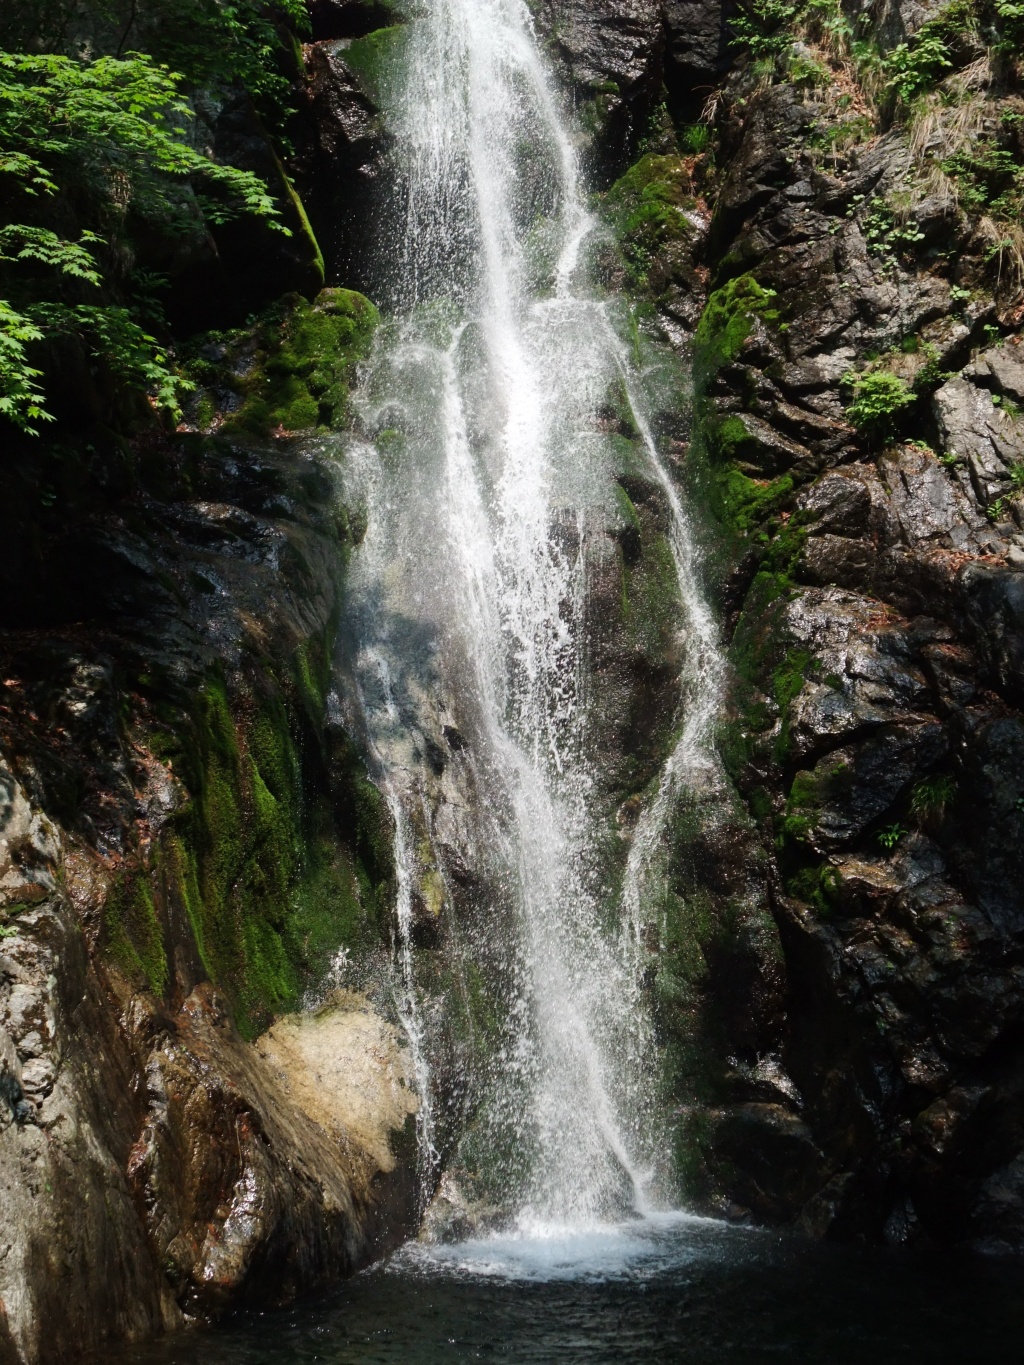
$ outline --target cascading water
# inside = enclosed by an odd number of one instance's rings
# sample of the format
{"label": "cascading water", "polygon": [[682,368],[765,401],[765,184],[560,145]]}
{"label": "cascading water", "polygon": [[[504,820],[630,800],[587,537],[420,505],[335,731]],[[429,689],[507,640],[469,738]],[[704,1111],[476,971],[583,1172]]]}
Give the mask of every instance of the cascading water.
{"label": "cascading water", "polygon": [[[586,249],[600,229],[587,209],[576,153],[522,0],[433,0],[408,27],[401,88],[392,94],[404,226],[395,280],[396,319],[383,332],[360,399],[365,438],[350,451],[351,496],[365,501],[369,529],[350,571],[352,663],[370,749],[397,827],[399,996],[424,1098],[419,1131],[427,1184],[440,1162],[430,1020],[443,982],[416,979],[415,934],[438,920],[456,885],[476,887],[479,927],[461,943],[462,989],[470,994],[483,969],[503,997],[466,1110],[471,1132],[458,1161],[521,1228],[588,1225],[647,1210],[667,1197],[657,1099],[656,1051],[641,989],[645,897],[659,870],[659,846],[672,801],[707,758],[719,673],[712,621],[699,596],[685,515],[651,433],[630,349],[618,336],[613,303],[601,299],[588,277]],[[641,459],[667,502],[686,651],[680,735],[635,830],[627,864],[613,887],[598,852],[603,841],[588,648],[591,573],[615,499],[612,460],[597,417],[616,388],[631,411]]]}

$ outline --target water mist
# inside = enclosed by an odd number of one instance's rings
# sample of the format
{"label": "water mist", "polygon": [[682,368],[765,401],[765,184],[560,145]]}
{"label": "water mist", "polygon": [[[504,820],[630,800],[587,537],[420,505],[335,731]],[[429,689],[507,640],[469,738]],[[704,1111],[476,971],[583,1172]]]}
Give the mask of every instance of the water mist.
{"label": "water mist", "polygon": [[[432,0],[410,24],[391,99],[401,231],[393,251],[395,318],[384,328],[359,401],[365,437],[349,452],[351,495],[365,502],[369,529],[351,568],[349,640],[368,745],[395,822],[398,895],[397,990],[421,1089],[421,1172],[428,1190],[440,1174],[438,1061],[431,1043],[437,984],[417,979],[416,920],[442,916],[456,886],[475,885],[482,927],[456,945],[466,992],[486,967],[502,1004],[465,1106],[470,1135],[451,1155],[453,1171],[472,1168],[495,1205],[522,1230],[590,1226],[649,1211],[672,1198],[658,1098],[657,1050],[642,988],[645,928],[674,799],[712,765],[708,747],[720,673],[713,623],[699,595],[685,511],[661,460],[645,409],[645,386],[614,310],[589,278],[588,261],[601,228],[588,209],[571,128],[522,0]],[[638,457],[667,502],[685,656],[675,743],[636,823],[613,888],[596,857],[602,842],[588,642],[591,564],[615,505],[613,462],[597,417],[617,393],[637,432]]]}

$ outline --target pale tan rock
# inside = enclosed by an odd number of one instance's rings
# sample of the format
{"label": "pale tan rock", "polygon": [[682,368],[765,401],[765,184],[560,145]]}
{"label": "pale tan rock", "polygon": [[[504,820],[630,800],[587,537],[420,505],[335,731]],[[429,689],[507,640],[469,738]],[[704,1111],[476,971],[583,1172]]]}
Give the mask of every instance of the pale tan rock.
{"label": "pale tan rock", "polygon": [[382,1019],[362,996],[340,992],[314,1014],[289,1016],[281,1020],[255,1044],[258,1054],[269,1063],[288,1098],[311,1119],[360,1152],[380,1171],[388,1174],[396,1168],[392,1139],[418,1110],[409,1051],[401,1046],[398,1032]]}

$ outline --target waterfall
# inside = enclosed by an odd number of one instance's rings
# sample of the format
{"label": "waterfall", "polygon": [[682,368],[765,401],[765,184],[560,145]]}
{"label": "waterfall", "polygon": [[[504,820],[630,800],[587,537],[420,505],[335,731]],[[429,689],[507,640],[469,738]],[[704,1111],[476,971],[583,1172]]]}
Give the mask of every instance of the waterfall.
{"label": "waterfall", "polygon": [[[675,796],[707,764],[720,669],[712,620],[700,597],[684,507],[659,457],[631,347],[621,340],[615,309],[590,280],[589,249],[602,230],[588,208],[570,124],[553,87],[524,0],[430,0],[412,21],[389,113],[397,147],[392,321],[384,327],[359,400],[363,436],[348,451],[350,496],[366,504],[368,532],[350,567],[349,649],[370,751],[395,822],[398,871],[397,991],[424,1098],[420,1134],[424,1178],[436,1177],[445,1141],[433,1020],[443,982],[434,968],[418,976],[416,937],[450,914],[454,886],[470,887],[477,919],[463,926],[457,953],[465,982],[501,1000],[486,1048],[463,1042],[460,1058],[475,1057],[473,1090],[448,1140],[448,1157],[523,1229],[588,1225],[646,1211],[670,1198],[657,1094],[657,1050],[643,990],[645,902],[661,869],[659,850]],[[615,389],[626,394],[646,470],[667,501],[686,655],[677,740],[635,829],[627,861],[613,887],[598,859],[602,829],[588,650],[591,571],[615,505],[614,460],[596,417]]]}

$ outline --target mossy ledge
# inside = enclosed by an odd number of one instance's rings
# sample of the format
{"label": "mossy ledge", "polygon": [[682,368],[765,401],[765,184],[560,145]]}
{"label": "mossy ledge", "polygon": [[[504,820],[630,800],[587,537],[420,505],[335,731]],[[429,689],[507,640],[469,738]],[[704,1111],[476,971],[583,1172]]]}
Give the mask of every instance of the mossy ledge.
{"label": "mossy ledge", "polygon": [[184,708],[167,698],[156,698],[150,713],[157,723],[138,737],[183,786],[183,802],[149,848],[140,847],[105,900],[102,937],[107,956],[132,985],[165,1000],[176,992],[175,956],[198,954],[202,974],[224,991],[244,1036],[254,1037],[277,1015],[297,1007],[305,992],[318,986],[340,948],[366,953],[386,939],[391,868],[388,819],[379,794],[362,771],[354,750],[342,739],[331,763],[323,730],[323,691],[331,641],[323,636],[301,647],[281,666],[268,664],[229,685],[218,670],[209,674]]}
{"label": "mossy ledge", "polygon": [[380,317],[376,308],[365,296],[345,288],[324,288],[312,303],[298,294],[287,295],[243,328],[208,333],[192,341],[180,357],[185,376],[196,387],[186,413],[186,425],[195,430],[262,437],[343,426],[348,416],[350,384],[356,365],[367,356]]}

